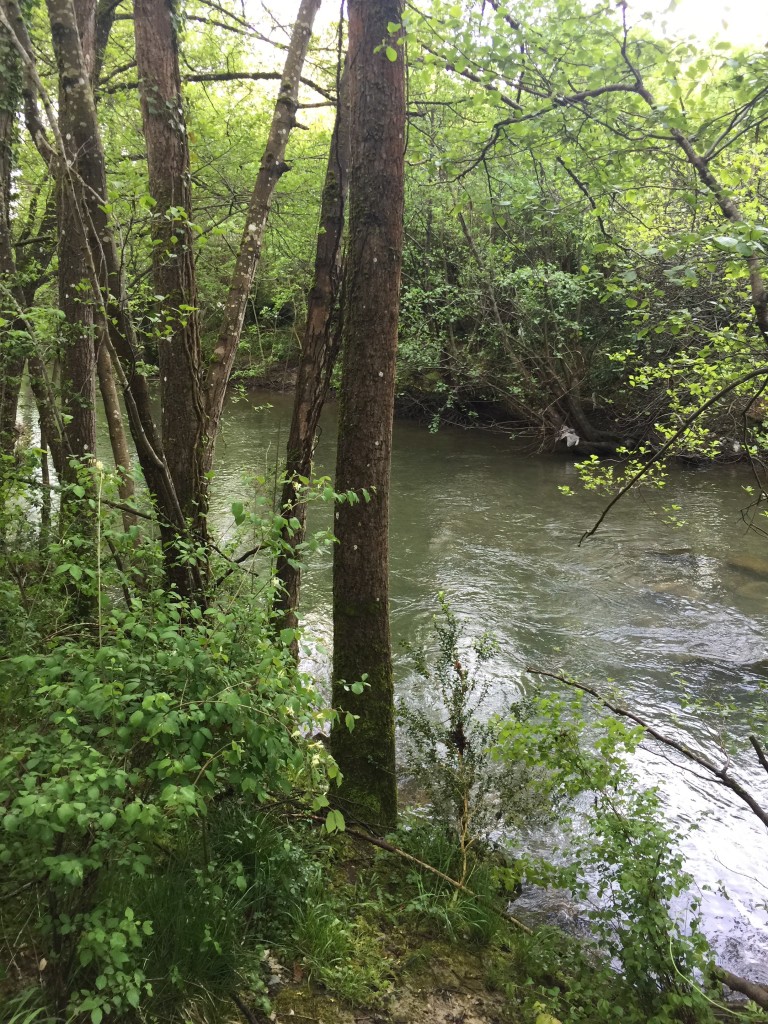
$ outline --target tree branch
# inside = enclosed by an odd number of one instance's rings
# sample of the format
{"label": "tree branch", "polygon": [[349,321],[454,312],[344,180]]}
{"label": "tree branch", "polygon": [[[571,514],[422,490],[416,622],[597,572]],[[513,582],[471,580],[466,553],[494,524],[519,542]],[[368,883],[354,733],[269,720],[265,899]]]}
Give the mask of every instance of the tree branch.
{"label": "tree branch", "polygon": [[768,809],[764,808],[741,783],[728,774],[728,766],[720,768],[705,755],[660,732],[649,722],[634,711],[612,702],[594,688],[563,675],[529,667],[526,671],[555,680],[567,686],[581,691],[591,696],[613,714],[626,718],[643,728],[647,734],[667,747],[674,750],[703,769],[719,784],[728,789],[750,808],[759,820],[768,828]]}
{"label": "tree branch", "polygon": [[724,396],[745,383],[762,376],[768,376],[768,367],[759,367],[727,385],[721,389],[713,396],[695,409],[684,421],[682,425],[667,441],[658,451],[654,453],[638,472],[636,472],[607,505],[593,526],[583,534],[579,541],[579,547],[587,539],[596,533],[612,509],[631,488],[644,476],[648,473],[652,466],[668,452],[672,446],[690,427],[696,420],[700,416]]}

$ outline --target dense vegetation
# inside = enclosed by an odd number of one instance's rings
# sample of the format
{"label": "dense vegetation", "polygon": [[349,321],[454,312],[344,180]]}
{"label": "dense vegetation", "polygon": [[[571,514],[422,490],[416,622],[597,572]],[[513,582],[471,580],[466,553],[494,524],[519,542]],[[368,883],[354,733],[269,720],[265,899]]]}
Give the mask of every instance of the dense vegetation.
{"label": "dense vegetation", "polygon": [[[415,1022],[434,1012],[424,965],[471,974],[489,1002],[488,1021],[706,1022],[721,1013],[764,1020],[768,990],[720,969],[701,929],[682,859],[655,792],[642,792],[631,775],[631,753],[649,735],[731,792],[768,826],[767,802],[712,756],[670,738],[611,700],[564,677],[491,715],[480,665],[494,654],[492,637],[466,640],[445,596],[440,595],[431,654],[412,652],[431,702],[427,711],[394,701],[388,614],[387,523],[393,406],[437,429],[445,419],[511,430],[539,448],[575,448],[585,486],[616,491],[647,477],[663,483],[663,458],[751,460],[758,504],[764,497],[766,341],[768,55],[664,39],[624,3],[603,8],[568,0],[539,3],[349,0],[349,23],[317,22],[319,0],[302,0],[291,26],[282,11],[203,0],[0,0],[0,950],[0,1021],[260,1021],[273,1013],[336,1021],[345,1006]],[[233,502],[228,536],[214,536],[206,514],[226,393],[255,381],[297,386],[285,473],[257,483],[253,506]],[[331,694],[299,662],[300,568],[319,546],[334,547],[334,664]],[[518,921],[510,905],[524,884],[567,890],[584,910],[584,936]],[[341,407],[336,481],[314,479],[312,459],[320,411],[331,387]],[[544,863],[525,846],[531,825],[555,821],[568,840],[559,864]],[[306,533],[306,508],[313,500],[333,504],[336,538]],[[97,409],[107,416],[114,465],[95,460]],[[750,754],[767,771],[765,721],[754,723]],[[397,811],[398,778],[426,812]],[[721,1011],[723,982],[752,1002]],[[19,408],[35,404],[32,429],[17,425]]]}

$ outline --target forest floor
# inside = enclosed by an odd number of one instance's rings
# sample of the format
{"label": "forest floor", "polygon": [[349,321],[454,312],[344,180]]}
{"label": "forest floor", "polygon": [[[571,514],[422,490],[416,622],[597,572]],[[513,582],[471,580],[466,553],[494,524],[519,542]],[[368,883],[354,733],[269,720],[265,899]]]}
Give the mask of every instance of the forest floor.
{"label": "forest floor", "polygon": [[[344,839],[341,855],[332,869],[334,894],[346,907],[364,937],[358,947],[349,951],[349,961],[339,972],[347,981],[336,987],[331,979],[320,985],[307,962],[285,963],[271,953],[268,958],[271,1015],[254,1017],[255,1021],[282,1024],[477,1024],[519,1024],[532,1018],[521,1016],[520,984],[525,985],[525,969],[506,924],[491,938],[480,940],[463,927],[461,907],[445,894],[440,914],[420,914],[408,892],[413,882],[406,867],[370,849],[355,848]],[[517,998],[510,999],[510,984]],[[421,893],[427,907],[430,898]]]}
{"label": "forest floor", "polygon": [[398,957],[393,950],[388,956],[391,966],[391,990],[375,1007],[357,1007],[347,1004],[312,984],[290,981],[276,986],[273,996],[273,1012],[271,1019],[275,1024],[308,1021],[312,1024],[460,1024],[515,1024],[521,1019],[493,978],[500,968],[498,952],[489,959],[488,950],[462,950],[453,945],[436,941],[428,941]]}

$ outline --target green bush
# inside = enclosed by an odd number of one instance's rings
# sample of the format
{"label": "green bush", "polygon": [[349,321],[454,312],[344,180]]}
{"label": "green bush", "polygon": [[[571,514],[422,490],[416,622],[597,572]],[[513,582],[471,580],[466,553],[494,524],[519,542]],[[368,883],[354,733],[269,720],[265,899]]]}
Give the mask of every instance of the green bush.
{"label": "green bush", "polygon": [[[21,501],[6,508],[5,533],[18,543],[4,548],[0,609],[7,631],[0,671],[4,718],[0,778],[0,932],[22,977],[43,983],[47,1007],[61,1020],[122,1016],[158,1000],[188,998],[189,990],[201,986],[215,995],[236,984],[236,942],[247,899],[253,904],[262,868],[259,851],[250,843],[250,869],[235,849],[226,854],[214,841],[223,805],[240,804],[252,815],[269,796],[322,791],[335,768],[323,745],[309,740],[326,720],[311,682],[297,671],[288,646],[292,638],[273,630],[265,595],[243,596],[228,606],[190,607],[152,583],[151,570],[140,593],[133,573],[117,569],[72,535],[41,547],[17,520],[28,510]],[[68,591],[73,588],[90,599],[94,622],[67,620]],[[149,541],[136,552],[135,565],[160,558]],[[102,538],[111,524],[98,520]]]}

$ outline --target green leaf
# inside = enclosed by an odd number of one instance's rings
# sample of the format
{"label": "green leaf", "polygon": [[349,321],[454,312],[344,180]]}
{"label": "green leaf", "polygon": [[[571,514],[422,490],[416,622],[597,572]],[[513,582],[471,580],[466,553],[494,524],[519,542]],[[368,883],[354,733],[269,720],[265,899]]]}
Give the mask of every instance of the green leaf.
{"label": "green leaf", "polygon": [[142,806],[139,802],[133,802],[126,807],[124,813],[125,820],[129,825],[135,823],[141,814]]}
{"label": "green leaf", "polygon": [[397,52],[395,48],[389,45],[385,49],[385,53],[387,57],[390,62],[397,62]]}
{"label": "green leaf", "polygon": [[67,824],[75,815],[75,808],[69,803],[62,803],[57,809],[57,817],[62,824]]}
{"label": "green leaf", "polygon": [[344,832],[346,828],[345,820],[343,814],[338,810],[333,809],[328,812],[325,823],[325,827],[328,833],[331,833],[337,831]]}

